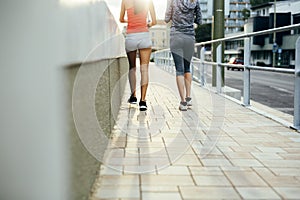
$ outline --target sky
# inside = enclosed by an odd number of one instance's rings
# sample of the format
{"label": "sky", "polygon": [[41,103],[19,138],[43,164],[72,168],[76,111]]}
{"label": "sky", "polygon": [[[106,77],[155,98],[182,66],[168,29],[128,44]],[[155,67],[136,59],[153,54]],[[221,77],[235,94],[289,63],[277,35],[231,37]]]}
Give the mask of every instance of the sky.
{"label": "sky", "polygon": [[[164,15],[167,3],[167,0],[152,0],[154,4],[155,9],[157,17],[157,19],[164,19]],[[119,19],[120,7],[122,0],[105,0],[107,3],[110,9],[116,20],[118,20]],[[140,0],[143,1],[147,1],[145,0]]]}

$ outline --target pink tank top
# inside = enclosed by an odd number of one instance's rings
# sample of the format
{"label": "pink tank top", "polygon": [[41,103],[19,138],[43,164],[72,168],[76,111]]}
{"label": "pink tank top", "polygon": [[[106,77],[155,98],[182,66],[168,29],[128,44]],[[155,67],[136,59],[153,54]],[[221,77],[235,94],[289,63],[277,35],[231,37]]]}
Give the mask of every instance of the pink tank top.
{"label": "pink tank top", "polygon": [[127,29],[127,33],[133,33],[144,32],[148,32],[147,21],[147,10],[145,10],[137,14],[134,13],[134,7],[132,7],[128,9],[127,10],[128,24]]}

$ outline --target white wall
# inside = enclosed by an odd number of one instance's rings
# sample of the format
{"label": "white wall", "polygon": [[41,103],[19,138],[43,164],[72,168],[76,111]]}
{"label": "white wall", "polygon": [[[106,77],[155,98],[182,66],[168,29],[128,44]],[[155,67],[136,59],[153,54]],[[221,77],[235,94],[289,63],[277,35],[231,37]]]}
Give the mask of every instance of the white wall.
{"label": "white wall", "polygon": [[122,36],[113,39],[114,43],[104,42],[111,39],[113,35],[119,35],[119,31],[113,17],[108,10],[106,4],[101,1],[96,1],[70,0],[29,0],[25,1],[3,0],[0,4],[0,24],[1,28],[0,41],[0,123],[0,200],[12,200],[16,199],[29,200],[41,199],[46,200],[64,200],[69,199],[70,193],[68,189],[70,184],[69,179],[70,160],[67,147],[68,143],[66,134],[69,130],[66,109],[66,104],[70,106],[65,93],[66,78],[63,73],[64,66],[84,61],[89,54],[97,45],[102,44],[89,56],[87,61],[97,60],[106,57],[117,57],[124,54],[124,44]]}

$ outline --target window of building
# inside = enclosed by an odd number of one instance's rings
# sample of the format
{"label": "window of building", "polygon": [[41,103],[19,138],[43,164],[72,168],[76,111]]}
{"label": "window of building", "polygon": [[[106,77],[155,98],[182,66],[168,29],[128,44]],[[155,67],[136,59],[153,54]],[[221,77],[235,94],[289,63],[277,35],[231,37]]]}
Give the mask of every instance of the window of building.
{"label": "window of building", "polygon": [[295,60],[295,51],[292,51],[290,57],[291,55],[291,60]]}
{"label": "window of building", "polygon": [[238,12],[238,14],[237,12],[238,18],[242,18],[242,12]]}
{"label": "window of building", "polygon": [[254,59],[258,59],[258,54],[259,53],[255,52],[253,54]]}
{"label": "window of building", "polygon": [[263,55],[263,59],[266,60],[268,59],[268,52],[266,51],[264,51]]}

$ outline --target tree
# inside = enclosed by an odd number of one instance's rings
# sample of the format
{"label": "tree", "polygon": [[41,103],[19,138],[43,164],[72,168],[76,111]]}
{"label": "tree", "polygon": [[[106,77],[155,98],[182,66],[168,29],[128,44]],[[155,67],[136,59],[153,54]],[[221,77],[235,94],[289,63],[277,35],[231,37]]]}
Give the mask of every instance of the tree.
{"label": "tree", "polygon": [[244,20],[248,19],[250,16],[250,10],[249,10],[245,8],[242,10],[242,15]]}
{"label": "tree", "polygon": [[270,2],[274,2],[271,0],[250,0],[250,2],[251,6],[255,6],[266,3]]}
{"label": "tree", "polygon": [[198,26],[195,30],[195,36],[196,42],[203,42],[208,41],[212,39],[212,25],[211,23],[209,24],[203,24]]}

